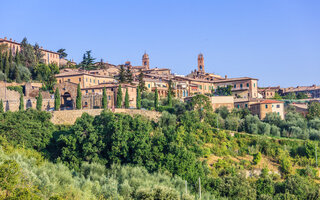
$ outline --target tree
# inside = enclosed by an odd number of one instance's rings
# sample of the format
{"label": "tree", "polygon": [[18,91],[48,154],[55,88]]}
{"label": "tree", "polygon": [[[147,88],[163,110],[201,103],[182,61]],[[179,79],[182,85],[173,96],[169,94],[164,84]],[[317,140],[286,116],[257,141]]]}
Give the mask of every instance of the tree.
{"label": "tree", "polygon": [[4,69],[4,73],[6,77],[9,77],[10,68],[9,57],[7,52],[5,56]]}
{"label": "tree", "polygon": [[123,65],[120,65],[119,74],[119,82],[121,83],[125,83],[126,81],[126,77],[125,70]]}
{"label": "tree", "polygon": [[20,179],[20,176],[21,172],[18,163],[14,160],[5,160],[0,166],[0,186],[2,190],[6,190],[9,192],[13,192]]}
{"label": "tree", "polygon": [[307,118],[309,119],[313,119],[318,117],[319,119],[320,115],[320,103],[318,102],[313,102],[309,103],[308,107],[308,111]]}
{"label": "tree", "polygon": [[15,61],[16,65],[22,64],[19,62],[21,62],[20,59],[20,55],[18,49],[17,49],[15,57]]}
{"label": "tree", "polygon": [[138,86],[139,86],[141,92],[145,91],[146,89],[144,78],[144,74],[143,73],[141,69],[138,77],[139,82]]}
{"label": "tree", "polygon": [[24,38],[21,43],[21,49],[20,54],[21,60],[23,65],[29,68],[31,68],[31,73],[33,70],[33,66],[35,66],[37,65],[36,60],[36,58],[33,46],[28,43],[27,38]]}
{"label": "tree", "polygon": [[20,101],[19,110],[22,111],[24,110],[24,97],[22,96],[24,96],[22,92],[20,95]]}
{"label": "tree", "polygon": [[260,152],[259,152],[253,155],[253,164],[256,165],[260,163],[262,157]]}
{"label": "tree", "polygon": [[233,86],[229,85],[226,87],[222,87],[218,86],[215,92],[216,95],[221,96],[231,96],[232,94],[232,87]]}
{"label": "tree", "polygon": [[38,63],[40,63],[44,55],[44,54],[38,44],[37,42],[34,46],[34,51],[37,64]]}
{"label": "tree", "polygon": [[301,92],[297,94],[297,99],[308,99],[309,98],[307,94],[305,92]]}
{"label": "tree", "polygon": [[54,85],[56,82],[55,74],[58,74],[59,72],[59,68],[56,64],[52,64],[54,63],[48,65],[41,63],[43,64],[38,64],[34,69],[34,74],[36,74],[38,80],[42,82],[44,85],[44,90],[48,90],[52,92],[53,90]]}
{"label": "tree", "polygon": [[57,87],[54,95],[54,100],[55,98],[54,103],[54,107],[56,111],[60,110],[60,95],[59,90]]}
{"label": "tree", "polygon": [[40,90],[39,93],[39,94],[37,98],[36,109],[40,111],[42,110],[42,95]]}
{"label": "tree", "polygon": [[64,51],[67,49],[62,48],[57,51],[59,54],[59,58],[62,59],[63,57],[63,59],[67,57],[68,54]]}
{"label": "tree", "polygon": [[108,107],[108,103],[106,91],[106,90],[105,86],[103,89],[102,102],[102,107],[103,109],[107,109]]}
{"label": "tree", "polygon": [[168,87],[168,98],[167,96],[168,100],[167,98],[168,102],[168,106],[171,107],[172,107],[172,80],[169,80]]}
{"label": "tree", "polygon": [[93,69],[95,68],[94,63],[94,62],[96,58],[93,58],[91,55],[91,50],[87,51],[86,52],[83,56],[83,59],[81,63],[81,68],[82,66],[84,70],[88,70]]}
{"label": "tree", "polygon": [[0,99],[0,113],[4,113],[4,107],[2,99]]}
{"label": "tree", "polygon": [[154,107],[156,111],[158,110],[159,106],[159,100],[157,86],[155,89],[154,103]]}
{"label": "tree", "polygon": [[280,94],[276,92],[273,98],[274,99],[281,100],[283,98],[279,95]]}
{"label": "tree", "polygon": [[141,109],[141,95],[140,88],[138,85],[137,90],[136,105],[136,107],[137,109]]}
{"label": "tree", "polygon": [[116,106],[117,108],[121,108],[122,106],[122,88],[120,83],[118,89],[117,93],[116,102]]}
{"label": "tree", "polygon": [[125,78],[127,83],[132,83],[133,79],[133,77],[130,66],[127,66],[127,69],[125,74]]}
{"label": "tree", "polygon": [[129,96],[128,91],[128,87],[126,88],[125,99],[125,108],[128,109],[130,107],[129,102]]}
{"label": "tree", "polygon": [[82,107],[82,101],[81,103],[82,99],[82,95],[80,85],[79,83],[77,89],[76,105],[76,109],[80,110]]}
{"label": "tree", "polygon": [[290,93],[286,94],[283,98],[284,99],[296,99],[296,94],[294,93]]}

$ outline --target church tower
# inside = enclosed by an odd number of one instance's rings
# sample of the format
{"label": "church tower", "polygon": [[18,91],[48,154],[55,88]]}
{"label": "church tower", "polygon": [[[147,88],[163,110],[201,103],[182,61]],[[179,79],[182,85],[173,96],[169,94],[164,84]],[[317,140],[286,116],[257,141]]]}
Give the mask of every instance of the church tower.
{"label": "church tower", "polygon": [[149,69],[149,57],[147,53],[144,53],[143,57],[142,58],[142,66],[146,67],[145,68],[145,69]]}
{"label": "church tower", "polygon": [[205,73],[204,66],[204,61],[203,54],[200,53],[198,56],[198,72],[201,73]]}

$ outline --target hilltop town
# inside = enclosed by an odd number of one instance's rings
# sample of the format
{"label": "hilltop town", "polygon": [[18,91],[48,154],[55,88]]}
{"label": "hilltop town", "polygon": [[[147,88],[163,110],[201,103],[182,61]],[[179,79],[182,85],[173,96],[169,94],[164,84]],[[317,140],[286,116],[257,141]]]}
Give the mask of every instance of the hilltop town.
{"label": "hilltop town", "polygon": [[[59,90],[60,100],[59,110],[71,110],[76,109],[77,88],[80,87],[81,95],[81,109],[103,108],[103,90],[105,90],[107,101],[106,108],[137,108],[137,87],[139,91],[153,93],[157,92],[159,99],[167,99],[170,91],[173,97],[182,101],[188,101],[194,96],[200,94],[209,96],[214,109],[224,106],[231,110],[235,108],[246,108],[262,119],[270,112],[275,112],[284,119],[285,108],[288,104],[285,100],[297,100],[293,103],[289,102],[289,104],[295,106],[298,111],[305,115],[307,114],[307,102],[316,101],[320,96],[320,86],[301,87],[291,88],[271,87],[259,88],[258,79],[250,77],[236,77],[230,78],[226,75],[222,76],[208,72],[206,68],[204,55],[200,53],[195,61],[195,69],[188,74],[184,75],[173,74],[169,68],[159,68],[150,66],[150,56],[146,53],[142,54],[141,65],[134,66],[128,61],[123,64],[111,64],[101,61],[95,63],[90,51],[86,52],[83,61],[78,64],[71,60],[67,60],[64,50],[58,52],[47,50],[37,44],[33,45],[28,44],[26,38],[20,43],[6,37],[0,39],[1,54],[0,60],[1,72],[0,77],[1,81],[0,96],[4,104],[5,111],[14,111],[19,109],[21,98],[24,102],[24,108],[35,108],[40,90],[43,101],[41,110],[54,110],[54,91]],[[118,91],[120,84],[122,93],[121,106],[117,105]],[[23,86],[23,98],[13,89],[18,86]],[[125,103],[125,95],[129,96],[127,107]],[[304,101],[296,99],[304,99]]]}
{"label": "hilltop town", "polygon": [[227,199],[318,199],[320,193],[318,160],[320,135],[320,110],[319,95],[320,87],[316,86],[291,88],[271,87],[259,87],[259,79],[252,77],[231,77],[210,73],[205,63],[205,54],[195,55],[194,70],[187,74],[181,75],[173,74],[170,68],[158,68],[151,65],[152,56],[144,53],[141,59],[141,65],[132,65],[129,60],[123,64],[112,64],[102,61],[96,62],[90,51],[86,51],[80,64],[68,59],[64,48],[56,51],[47,50],[37,44],[31,46],[25,37],[21,43],[5,38],[0,41],[0,199],[89,199]]}

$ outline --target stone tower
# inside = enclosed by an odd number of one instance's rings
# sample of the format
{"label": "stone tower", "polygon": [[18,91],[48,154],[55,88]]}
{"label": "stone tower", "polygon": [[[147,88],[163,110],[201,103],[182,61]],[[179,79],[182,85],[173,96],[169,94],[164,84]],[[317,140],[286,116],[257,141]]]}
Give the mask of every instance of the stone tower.
{"label": "stone tower", "polygon": [[145,69],[149,69],[149,57],[147,53],[144,53],[143,57],[142,58],[142,66],[146,67],[145,68]]}
{"label": "stone tower", "polygon": [[203,54],[200,53],[198,56],[198,72],[201,73],[205,73],[204,66],[204,61]]}

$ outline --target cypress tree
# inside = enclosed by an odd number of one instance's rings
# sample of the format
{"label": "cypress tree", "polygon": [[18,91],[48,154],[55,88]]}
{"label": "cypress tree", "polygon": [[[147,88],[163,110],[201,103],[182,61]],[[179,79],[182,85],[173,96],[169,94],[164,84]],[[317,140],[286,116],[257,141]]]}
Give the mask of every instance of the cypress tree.
{"label": "cypress tree", "polygon": [[105,109],[109,108],[108,107],[108,103],[107,99],[106,88],[103,88],[102,104],[102,108]]}
{"label": "cypress tree", "polygon": [[118,89],[117,93],[117,97],[116,106],[117,108],[121,108],[122,106],[122,88],[120,83]]}
{"label": "cypress tree", "polygon": [[20,76],[17,64],[14,69],[14,80],[16,80],[16,82],[20,82]]}
{"label": "cypress tree", "polygon": [[126,77],[125,70],[123,65],[120,66],[119,77],[119,82],[122,83],[126,82]]}
{"label": "cypress tree", "polygon": [[10,65],[9,61],[9,57],[6,53],[5,59],[4,68],[4,73],[6,77],[9,77]]}
{"label": "cypress tree", "polygon": [[80,84],[78,84],[77,90],[76,105],[76,109],[79,109],[77,110],[81,109],[82,106],[81,105],[82,96],[80,86]]}
{"label": "cypress tree", "polygon": [[144,78],[144,74],[143,74],[142,70],[140,70],[140,74],[138,76],[139,83],[139,87],[141,92],[145,91],[146,89]]}
{"label": "cypress tree", "polygon": [[10,47],[9,54],[9,61],[10,67],[12,65],[13,61],[12,51]]}
{"label": "cypress tree", "polygon": [[136,107],[137,109],[141,109],[141,95],[140,88],[138,85],[137,90],[137,94],[136,103]]}
{"label": "cypress tree", "polygon": [[3,67],[4,69],[3,65],[4,61],[3,63],[3,55],[1,50],[0,52],[0,72],[3,72]]}
{"label": "cypress tree", "polygon": [[39,111],[43,110],[42,109],[42,95],[40,90],[39,93],[39,94],[37,98],[36,109]]}
{"label": "cypress tree", "polygon": [[19,65],[20,63],[20,55],[18,49],[17,49],[15,57],[15,61],[16,65]]}
{"label": "cypress tree", "polygon": [[54,95],[55,100],[54,103],[54,108],[56,111],[60,110],[60,96],[59,89],[57,88]]}
{"label": "cypress tree", "polygon": [[20,96],[20,101],[19,110],[22,111],[24,110],[24,102],[23,93],[21,93]]}
{"label": "cypress tree", "polygon": [[128,109],[129,107],[129,99],[128,88],[126,88],[125,101],[125,108]]}
{"label": "cypress tree", "polygon": [[172,82],[170,79],[168,86],[169,84],[168,91],[168,98],[167,96],[168,100],[167,98],[168,102],[168,106],[172,107]]}
{"label": "cypress tree", "polygon": [[158,109],[159,103],[158,100],[159,102],[158,95],[158,91],[156,87],[155,89],[155,96],[154,103],[154,107],[157,112]]}
{"label": "cypress tree", "polygon": [[2,99],[0,101],[0,113],[4,113],[4,107]]}

